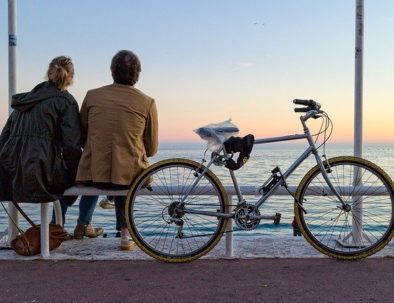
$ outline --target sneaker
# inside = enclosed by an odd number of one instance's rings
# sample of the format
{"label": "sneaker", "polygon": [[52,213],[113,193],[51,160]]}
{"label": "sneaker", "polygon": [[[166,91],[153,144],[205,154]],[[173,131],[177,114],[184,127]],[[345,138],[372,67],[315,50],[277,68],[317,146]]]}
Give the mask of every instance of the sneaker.
{"label": "sneaker", "polygon": [[114,209],[115,207],[115,206],[114,202],[111,201],[106,198],[102,199],[99,203],[99,206],[104,209]]}
{"label": "sneaker", "polygon": [[121,239],[121,250],[124,250],[129,251],[133,249],[136,245],[134,241],[131,238],[131,237],[126,236],[122,236]]}
{"label": "sneaker", "polygon": [[83,239],[84,236],[91,238],[95,238],[103,234],[104,230],[103,228],[93,228],[91,224],[84,225],[82,224],[77,224],[74,231],[74,238],[77,239]]}

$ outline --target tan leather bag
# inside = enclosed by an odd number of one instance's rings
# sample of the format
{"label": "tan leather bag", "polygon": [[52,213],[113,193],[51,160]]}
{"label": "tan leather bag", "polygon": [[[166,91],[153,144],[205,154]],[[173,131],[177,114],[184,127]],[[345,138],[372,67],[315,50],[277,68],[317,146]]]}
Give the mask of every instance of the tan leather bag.
{"label": "tan leather bag", "polygon": [[[11,246],[14,251],[20,255],[26,256],[30,256],[38,254],[41,252],[41,244],[40,225],[34,225],[19,235],[13,240],[11,242]],[[49,224],[49,250],[52,250],[60,246],[64,240],[67,234],[63,227],[57,224]]]}
{"label": "tan leather bag", "polygon": [[[25,231],[22,230],[16,225],[20,233],[16,238],[11,241],[11,246],[14,251],[19,254],[25,256],[30,256],[38,254],[41,252],[41,242],[40,225],[35,225],[28,216],[24,212],[16,202],[12,202],[18,210],[32,226]],[[53,250],[61,245],[67,235],[67,233],[61,225],[55,224],[49,224],[49,250]]]}

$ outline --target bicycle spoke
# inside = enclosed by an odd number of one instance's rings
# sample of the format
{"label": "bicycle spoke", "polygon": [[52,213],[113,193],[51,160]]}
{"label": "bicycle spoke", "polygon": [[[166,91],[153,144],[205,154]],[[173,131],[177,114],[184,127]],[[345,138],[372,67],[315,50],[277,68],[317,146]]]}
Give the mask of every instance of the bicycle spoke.
{"label": "bicycle spoke", "polygon": [[[199,213],[185,213],[186,208],[196,211],[215,213],[218,211],[225,212],[224,193],[210,171],[202,176],[196,185],[196,173],[200,165],[188,160],[176,160],[175,162],[163,161],[164,164],[158,163],[141,178],[130,200],[131,205],[130,212],[131,233],[135,238],[136,242],[149,252],[152,256],[169,261],[195,258],[211,249],[221,236],[227,219],[209,216]],[[136,194],[148,180],[152,180],[151,185],[152,191],[140,195]]]}
{"label": "bicycle spoke", "polygon": [[383,247],[389,239],[393,228],[393,204],[394,200],[389,181],[370,162],[351,157],[338,157],[328,161],[330,165],[329,179],[341,197],[343,204],[331,193],[325,194],[326,182],[318,167],[312,169],[313,173],[309,174],[302,180],[299,200],[306,211],[306,215],[295,203],[296,213],[303,227],[305,237],[321,251],[332,256],[340,258],[355,258],[364,257],[375,252]]}

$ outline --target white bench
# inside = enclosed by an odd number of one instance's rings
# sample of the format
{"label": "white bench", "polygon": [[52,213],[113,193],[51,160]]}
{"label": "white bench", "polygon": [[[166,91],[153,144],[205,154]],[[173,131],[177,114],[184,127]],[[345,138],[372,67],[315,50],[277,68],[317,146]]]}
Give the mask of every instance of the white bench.
{"label": "white bench", "polygon": [[[126,196],[129,190],[111,190],[107,189],[105,190],[87,186],[74,186],[69,188],[64,192],[64,196],[79,196],[83,195],[92,196],[101,195],[122,196]],[[45,258],[49,257],[49,228],[48,209],[49,203],[40,203],[41,219],[41,256]],[[233,257],[233,234],[229,231],[226,235],[226,242],[225,246],[226,250],[226,257]],[[18,235],[18,230],[9,218],[8,231],[8,243]],[[61,209],[59,201],[54,201],[55,216],[57,224],[63,224],[62,220]],[[252,186],[241,186],[240,188],[243,195],[256,195],[256,187]],[[18,213],[12,203],[9,203],[9,212],[12,219],[17,223],[18,221]],[[228,201],[232,201],[233,196],[237,194],[233,186],[224,186],[228,196]],[[286,195],[289,193],[281,186],[274,195]],[[232,220],[229,220],[226,231],[232,230]],[[296,188],[295,186],[289,186],[289,190],[294,193]],[[143,195],[149,195],[149,191],[145,190],[140,193]]]}
{"label": "white bench", "polygon": [[[104,190],[93,187],[85,186],[72,186],[64,192],[64,196],[99,195],[126,196],[129,190]],[[48,203],[41,203],[41,254],[43,258],[49,257],[49,234],[48,207]],[[229,232],[226,233],[225,254],[229,258],[233,256],[233,233]],[[380,195],[385,195],[387,194],[384,189],[377,189],[373,187],[363,187],[359,194]],[[8,240],[9,242],[17,236],[18,230],[9,218],[8,231]],[[59,201],[53,201],[55,211],[56,223],[63,224],[62,220],[61,209]],[[243,195],[248,196],[256,194],[256,187],[252,186],[240,186],[240,189]],[[232,205],[233,196],[236,196],[236,192],[233,186],[224,186],[225,189],[228,196],[228,200]],[[14,222],[18,223],[18,213],[12,203],[9,203],[9,213]],[[284,187],[279,187],[273,195],[290,195]],[[232,231],[232,220],[229,220],[227,226],[226,231]],[[289,186],[288,188],[291,193],[294,194],[297,188],[296,186]],[[147,190],[143,190],[139,194],[144,195],[148,195],[151,193]],[[332,193],[327,187],[323,191],[330,196]],[[316,192],[318,188],[310,188],[311,192]],[[156,189],[157,193],[160,189]],[[291,203],[291,197],[289,203]],[[254,202],[257,199],[253,199]]]}

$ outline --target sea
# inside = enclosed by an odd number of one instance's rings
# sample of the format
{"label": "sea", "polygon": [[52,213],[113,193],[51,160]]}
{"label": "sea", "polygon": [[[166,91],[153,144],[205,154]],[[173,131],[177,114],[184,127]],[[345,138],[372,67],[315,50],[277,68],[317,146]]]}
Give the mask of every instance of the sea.
{"label": "sea", "polygon": [[[249,160],[240,170],[236,171],[236,176],[240,186],[261,186],[269,177],[273,168],[279,166],[283,172],[298,158],[305,149],[304,145],[284,143],[255,145]],[[293,200],[291,196],[271,196],[260,210],[261,214],[273,215],[277,212],[282,214],[281,224],[275,225],[269,221],[262,221],[258,228],[252,231],[236,231],[237,236],[275,235],[280,236],[287,236],[293,233],[291,225],[293,218]],[[187,158],[200,162],[204,158],[208,161],[211,155],[204,144],[181,144],[162,144],[157,154],[149,160],[151,164],[161,160],[173,158]],[[373,162],[382,168],[394,180],[394,143],[391,144],[365,144],[362,149],[362,157]],[[93,218],[92,225],[105,228],[106,237],[115,237],[115,214],[113,209],[102,209],[97,205]],[[353,155],[353,147],[349,145],[329,144],[319,149],[319,155],[324,154],[327,158],[344,155]],[[305,160],[287,181],[289,185],[298,185],[302,178],[309,169],[315,165],[314,157],[312,156]],[[68,210],[66,218],[65,227],[71,233],[77,223],[79,198],[76,203]],[[25,203],[21,206],[35,222],[40,222],[40,207],[36,204]],[[231,185],[231,179],[227,170],[219,166],[215,166],[211,169],[219,178],[224,185]],[[5,232],[8,222],[7,214],[0,204],[0,234]],[[247,203],[254,203],[258,197],[252,196],[245,196]],[[23,229],[29,227],[27,222],[20,218],[20,225]],[[106,197],[102,196],[99,201]],[[7,203],[3,203],[6,208]]]}

